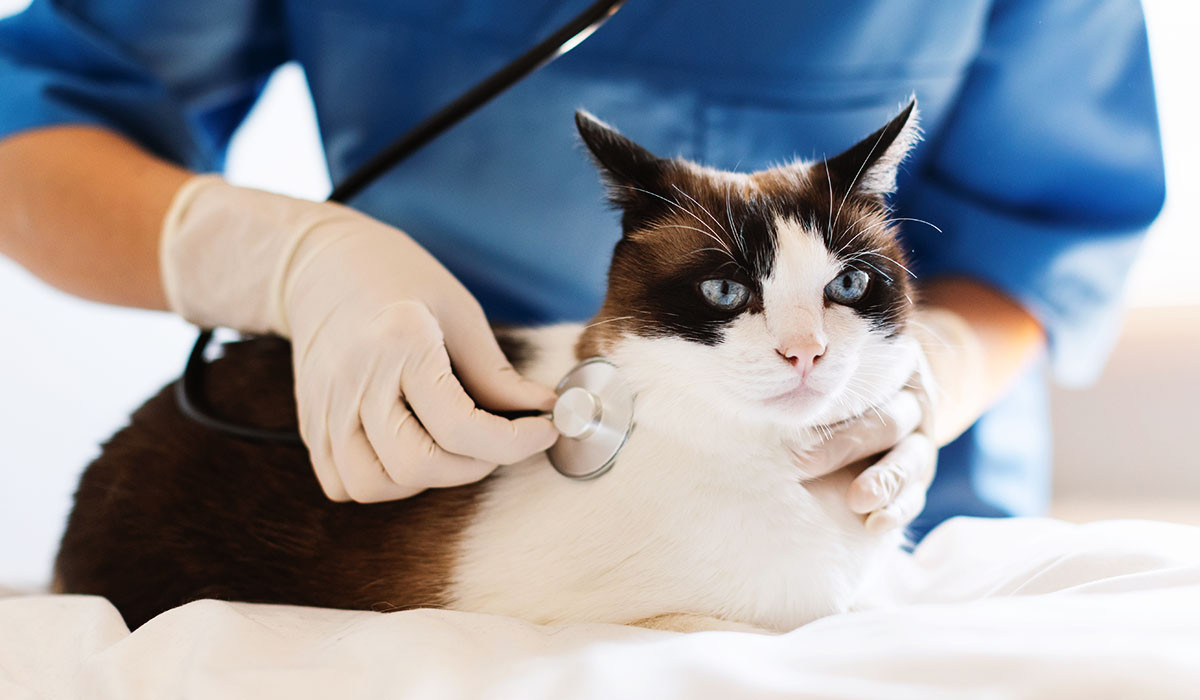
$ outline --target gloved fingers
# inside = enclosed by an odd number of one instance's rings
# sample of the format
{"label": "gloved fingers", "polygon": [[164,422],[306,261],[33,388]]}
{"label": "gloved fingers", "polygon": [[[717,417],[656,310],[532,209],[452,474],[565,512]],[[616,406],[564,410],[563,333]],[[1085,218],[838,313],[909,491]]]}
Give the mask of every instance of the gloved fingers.
{"label": "gloved fingers", "polygon": [[889,505],[883,509],[871,512],[863,523],[871,534],[881,534],[896,528],[907,526],[919,515],[924,508],[926,500],[926,488],[915,484],[903,489],[898,497]]}
{"label": "gloved fingers", "polygon": [[478,303],[472,299],[455,310],[452,317],[446,318],[449,314],[442,314],[442,330],[445,336],[445,344],[456,372],[465,388],[480,406],[493,410],[552,410],[556,397],[551,389],[521,376],[505,356]]}
{"label": "gloved fingers", "polygon": [[905,390],[899,392],[885,404],[854,419],[836,430],[831,438],[822,443],[802,459],[801,466],[808,477],[815,478],[830,473],[859,460],[890,449],[918,428],[922,419],[923,409],[918,398],[913,392]]}
{"label": "gloved fingers", "polygon": [[477,408],[452,371],[449,357],[445,348],[438,339],[425,336],[414,349],[415,353],[403,367],[402,388],[405,398],[431,437],[446,451],[498,464],[515,463],[546,449],[556,441],[558,434],[548,419],[537,417],[528,417],[510,421]]}
{"label": "gloved fingers", "polygon": [[301,395],[297,400],[299,408],[299,424],[301,437],[307,448],[314,472],[325,495],[332,501],[343,502],[352,500],[337,470],[326,422],[323,415],[319,416],[306,407],[311,405],[304,400],[305,396]]}
{"label": "gloved fingers", "polygon": [[931,482],[936,465],[937,452],[931,440],[922,433],[913,433],[903,439],[879,461],[862,472],[849,486],[846,495],[848,505],[855,513],[870,513],[888,508],[908,491],[914,489],[923,494]]}
{"label": "gloved fingers", "polygon": [[447,452],[437,445],[414,415],[403,404],[397,389],[398,383],[373,383],[367,390],[361,409],[362,423],[368,440],[381,460],[385,469],[393,481],[402,485],[413,484],[412,494],[425,488],[455,486],[478,481],[495,469],[496,464]]}
{"label": "gloved fingers", "polygon": [[370,503],[394,500],[413,495],[421,490],[397,484],[387,471],[367,438],[362,425],[350,429],[337,431],[332,440],[334,462],[338,465],[342,482],[351,499],[360,503]]}

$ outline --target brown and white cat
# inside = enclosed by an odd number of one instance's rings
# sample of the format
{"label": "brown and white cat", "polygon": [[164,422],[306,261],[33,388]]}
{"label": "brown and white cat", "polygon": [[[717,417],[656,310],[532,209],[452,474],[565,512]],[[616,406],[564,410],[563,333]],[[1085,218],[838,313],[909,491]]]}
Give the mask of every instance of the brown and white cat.
{"label": "brown and white cat", "polygon": [[[899,546],[901,534],[872,535],[844,503],[848,473],[807,480],[796,456],[818,445],[820,428],[869,410],[896,392],[915,371],[916,351],[904,332],[911,291],[884,197],[894,189],[897,166],[917,139],[915,101],[879,131],[826,163],[799,162],[749,175],[715,171],[682,160],[658,158],[584,113],[575,120],[622,213],[623,236],[615,248],[604,305],[592,323],[501,332],[506,351],[523,374],[551,386],[582,358],[601,355],[615,363],[636,395],[636,425],[610,473],[590,482],[565,479],[540,455],[500,469],[481,483],[426,492],[407,500],[369,505],[330,502],[323,496],[304,452],[287,446],[252,444],[210,432],[180,415],[169,387],[141,407],[84,473],[57,561],[57,589],[108,596],[133,628],[168,608],[201,598],[385,610],[432,606],[516,616],[541,623],[597,621],[687,630],[716,628],[786,630],[853,605],[863,584]],[[295,426],[289,344],[275,337],[232,343],[210,369],[208,403],[221,413],[268,428]]]}

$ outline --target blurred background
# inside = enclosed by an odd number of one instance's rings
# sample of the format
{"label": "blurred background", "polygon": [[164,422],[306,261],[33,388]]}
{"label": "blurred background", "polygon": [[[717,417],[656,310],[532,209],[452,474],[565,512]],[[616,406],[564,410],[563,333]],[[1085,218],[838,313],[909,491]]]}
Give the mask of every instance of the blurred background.
{"label": "blurred background", "polygon": [[[1123,335],[1100,382],[1086,391],[1055,391],[1055,516],[1075,521],[1127,516],[1200,523],[1200,448],[1189,440],[1200,432],[1200,414],[1194,399],[1200,388],[1200,217],[1186,208],[1200,201],[1200,102],[1194,70],[1200,63],[1200,4],[1176,0],[1145,0],[1160,108],[1168,181],[1168,201],[1137,263],[1127,291],[1127,315]],[[191,326],[167,314],[121,309],[80,301],[45,286],[8,260],[0,257],[0,582],[17,586],[45,585],[78,476],[104,441],[144,399],[178,375],[196,333]],[[277,71],[264,96],[234,140],[226,173],[233,182],[315,199],[323,198],[330,189],[303,73],[290,64]],[[28,0],[0,0],[0,17],[21,10]]]}

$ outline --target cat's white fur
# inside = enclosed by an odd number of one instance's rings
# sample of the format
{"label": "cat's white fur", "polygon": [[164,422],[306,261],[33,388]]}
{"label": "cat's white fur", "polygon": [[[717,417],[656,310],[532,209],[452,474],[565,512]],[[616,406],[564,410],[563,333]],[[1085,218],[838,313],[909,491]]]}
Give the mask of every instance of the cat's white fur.
{"label": "cat's white fur", "polygon": [[[459,546],[449,594],[451,608],[509,615],[545,623],[587,621],[631,623],[657,618],[650,625],[678,629],[751,627],[776,631],[790,630],[818,617],[849,609],[864,584],[900,545],[901,532],[871,535],[844,501],[851,475],[841,473],[806,481],[801,456],[819,441],[813,427],[857,415],[899,389],[914,370],[915,352],[906,337],[886,338],[848,308],[823,303],[823,287],[842,267],[817,236],[790,219],[775,221],[779,245],[773,274],[763,283],[763,312],[738,316],[715,347],[672,337],[621,336],[605,350],[636,394],[635,427],[612,470],[597,480],[579,482],[559,476],[542,456],[498,470]],[[525,332],[537,355],[526,374],[551,386],[577,362],[573,350],[582,326],[562,325]],[[796,338],[820,339],[827,349],[800,391],[798,371],[774,351],[780,344]]]}

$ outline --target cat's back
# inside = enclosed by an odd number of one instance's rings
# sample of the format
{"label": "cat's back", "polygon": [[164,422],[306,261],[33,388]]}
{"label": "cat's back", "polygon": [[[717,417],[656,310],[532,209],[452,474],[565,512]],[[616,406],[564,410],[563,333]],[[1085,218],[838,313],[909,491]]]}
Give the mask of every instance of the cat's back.
{"label": "cat's back", "polygon": [[[128,426],[113,436],[82,477],[56,563],[56,589],[62,592],[104,595],[115,604],[132,628],[170,607],[201,598],[371,609],[441,606],[454,537],[470,517],[481,485],[434,490],[406,500],[370,505],[333,503],[323,495],[303,447],[248,442],[211,431],[181,415],[169,385],[134,413]],[[226,345],[225,355],[209,365],[205,399],[217,415],[267,428],[296,429],[289,343],[270,337]]]}

